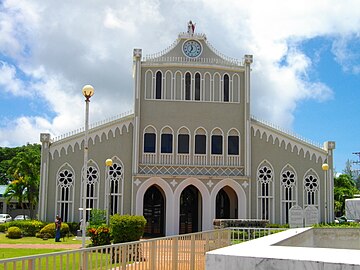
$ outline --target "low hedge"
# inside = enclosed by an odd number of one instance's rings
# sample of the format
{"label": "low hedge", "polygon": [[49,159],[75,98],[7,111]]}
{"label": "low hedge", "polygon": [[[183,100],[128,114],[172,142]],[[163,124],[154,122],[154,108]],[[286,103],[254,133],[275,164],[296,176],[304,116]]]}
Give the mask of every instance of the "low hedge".
{"label": "low hedge", "polygon": [[12,226],[18,227],[21,231],[23,236],[34,236],[47,224],[43,222],[36,220],[20,220],[18,221],[13,221],[1,224],[0,225],[0,232],[5,232],[7,231],[9,227],[14,227]]}
{"label": "low hedge", "polygon": [[111,216],[110,221],[111,236],[114,244],[117,243],[121,243],[140,240],[143,234],[146,223],[146,219],[142,216],[138,216],[124,215],[114,214],[116,215]]}

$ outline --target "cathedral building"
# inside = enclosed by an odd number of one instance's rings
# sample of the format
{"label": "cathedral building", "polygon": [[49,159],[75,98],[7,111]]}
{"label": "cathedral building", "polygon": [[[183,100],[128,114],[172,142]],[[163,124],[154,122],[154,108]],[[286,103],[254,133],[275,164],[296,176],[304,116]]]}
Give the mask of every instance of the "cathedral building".
{"label": "cathedral building", "polygon": [[[79,221],[82,217],[81,208],[86,195],[86,208],[105,209],[111,215],[115,213],[143,215],[147,219],[146,234],[156,236],[180,234],[213,229],[213,219],[265,219],[272,223],[284,224],[289,222],[289,209],[293,206],[299,206],[303,209],[313,205],[318,211],[318,222],[333,220],[333,151],[336,143],[330,141],[318,146],[264,122],[250,115],[251,69],[253,55],[246,55],[240,60],[228,58],[213,48],[204,34],[194,33],[194,26],[190,21],[188,31],[179,34],[177,39],[170,47],[159,53],[143,57],[141,49],[133,49],[134,107],[133,113],[92,125],[88,137],[88,161],[86,178],[84,172],[84,131],[77,131],[54,139],[47,133],[41,133],[42,150],[39,219],[52,221],[58,213],[66,222]],[[112,158],[112,165],[107,167],[104,160]],[[323,163],[329,164],[329,170],[323,171]]]}

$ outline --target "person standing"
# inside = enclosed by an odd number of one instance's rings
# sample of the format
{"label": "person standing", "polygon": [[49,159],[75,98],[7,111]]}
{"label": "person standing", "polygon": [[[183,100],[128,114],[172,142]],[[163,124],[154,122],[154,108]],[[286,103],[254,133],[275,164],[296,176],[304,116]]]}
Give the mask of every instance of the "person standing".
{"label": "person standing", "polygon": [[61,229],[61,224],[62,222],[60,217],[58,216],[60,215],[57,215],[55,221],[55,242],[62,242],[60,241],[61,235],[60,231]]}

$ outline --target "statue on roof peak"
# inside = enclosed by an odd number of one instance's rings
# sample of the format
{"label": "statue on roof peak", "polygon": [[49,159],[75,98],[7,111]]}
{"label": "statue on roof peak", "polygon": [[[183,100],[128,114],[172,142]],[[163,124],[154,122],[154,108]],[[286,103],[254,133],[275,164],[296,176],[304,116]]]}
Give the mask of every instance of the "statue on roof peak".
{"label": "statue on roof peak", "polygon": [[195,24],[193,24],[191,20],[188,22],[188,28],[187,33],[191,35],[193,35],[195,30]]}

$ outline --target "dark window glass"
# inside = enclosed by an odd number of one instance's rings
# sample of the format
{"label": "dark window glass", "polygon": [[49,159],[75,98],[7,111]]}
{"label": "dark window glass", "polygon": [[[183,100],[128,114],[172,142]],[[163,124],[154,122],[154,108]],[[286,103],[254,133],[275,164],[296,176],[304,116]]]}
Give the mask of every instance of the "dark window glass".
{"label": "dark window glass", "polygon": [[155,153],[156,138],[156,134],[154,133],[146,133],[144,136],[144,152],[147,153]]}
{"label": "dark window glass", "polygon": [[196,73],[195,78],[195,100],[200,100],[200,74],[198,73]]}
{"label": "dark window glass", "polygon": [[212,138],[212,145],[211,154],[222,154],[222,136],[220,135],[213,135]]}
{"label": "dark window glass", "polygon": [[161,153],[172,153],[172,145],[173,135],[171,134],[162,134],[161,137]]}
{"label": "dark window glass", "polygon": [[191,98],[191,77],[190,73],[186,73],[185,78],[185,100],[190,100]]}
{"label": "dark window glass", "polygon": [[178,153],[187,154],[189,153],[189,135],[187,134],[179,134],[178,137]]}
{"label": "dark window glass", "polygon": [[206,154],[206,136],[204,135],[195,135],[195,154]]}
{"label": "dark window glass", "polygon": [[226,73],[224,76],[224,102],[228,102],[229,100],[229,77]]}
{"label": "dark window glass", "polygon": [[239,136],[229,136],[228,139],[228,154],[231,155],[239,155]]}
{"label": "dark window glass", "polygon": [[159,99],[161,99],[161,95],[162,81],[162,74],[159,70],[156,74],[156,97],[154,98]]}

